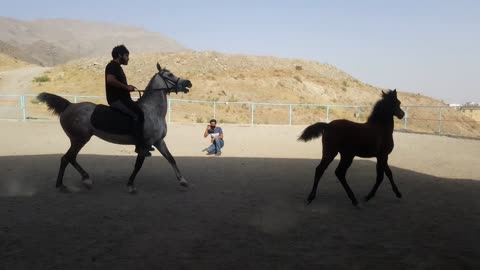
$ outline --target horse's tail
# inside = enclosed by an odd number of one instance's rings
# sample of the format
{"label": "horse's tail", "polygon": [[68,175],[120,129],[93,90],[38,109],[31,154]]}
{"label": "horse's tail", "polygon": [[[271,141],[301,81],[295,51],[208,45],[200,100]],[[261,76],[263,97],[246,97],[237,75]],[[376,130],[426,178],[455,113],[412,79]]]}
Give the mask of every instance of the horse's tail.
{"label": "horse's tail", "polygon": [[303,132],[298,139],[298,140],[302,141],[307,142],[315,138],[317,138],[321,136],[328,125],[328,123],[321,122],[317,122],[319,123],[316,123],[307,127]]}
{"label": "horse's tail", "polygon": [[39,101],[44,102],[47,104],[49,110],[52,111],[55,115],[59,115],[72,103],[66,99],[56,95],[44,92],[38,95],[37,98]]}

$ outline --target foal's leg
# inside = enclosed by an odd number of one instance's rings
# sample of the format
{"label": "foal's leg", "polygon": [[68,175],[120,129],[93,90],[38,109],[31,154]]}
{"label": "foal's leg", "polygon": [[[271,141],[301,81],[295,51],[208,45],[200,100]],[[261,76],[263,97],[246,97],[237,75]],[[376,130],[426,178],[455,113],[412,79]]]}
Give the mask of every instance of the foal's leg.
{"label": "foal's leg", "polygon": [[61,191],[69,191],[63,184],[63,179],[65,170],[69,162],[75,167],[82,177],[82,181],[88,180],[89,176],[85,171],[76,161],[76,157],[79,152],[88,141],[88,140],[84,141],[71,141],[71,145],[69,149],[66,153],[61,159],[61,162],[57,178],[56,187]]}
{"label": "foal's leg", "polygon": [[135,178],[137,174],[141,168],[145,159],[145,157],[146,156],[138,154],[137,157],[134,169],[131,175],[127,184],[127,188],[129,193],[131,193],[131,194],[136,192],[136,188],[135,188],[133,183]]}
{"label": "foal's leg", "polygon": [[382,182],[384,178],[384,175],[387,162],[387,158],[385,157],[377,157],[377,162],[376,167],[377,175],[376,182],[373,187],[371,191],[369,193],[365,198],[365,201],[367,201],[371,199],[375,194],[379,186]]}
{"label": "foal's leg", "polygon": [[328,153],[324,152],[320,163],[316,168],[315,173],[314,179],[314,183],[310,194],[309,195],[307,200],[307,204],[309,204],[315,199],[316,195],[316,193],[319,181],[322,176],[324,172],[337,154],[338,153]]}
{"label": "foal's leg", "polygon": [[156,142],[154,145],[167,160],[171,165],[174,170],[175,173],[177,178],[180,182],[180,185],[183,186],[187,187],[188,183],[181,174],[176,164],[176,162],[174,158],[169,151],[163,139],[159,142]]}
{"label": "foal's leg", "polygon": [[346,180],[346,173],[348,169],[352,163],[354,157],[352,156],[346,156],[342,155],[341,158],[340,162],[335,172],[336,175],[346,192],[348,196],[351,200],[353,205],[356,206],[358,205],[358,202],[353,192],[349,186]]}
{"label": "foal's leg", "polygon": [[391,184],[393,192],[396,194],[396,197],[401,198],[402,196],[402,195],[399,191],[393,179],[393,175],[391,169],[390,170],[389,166],[387,162],[385,168],[385,173],[387,176]]}

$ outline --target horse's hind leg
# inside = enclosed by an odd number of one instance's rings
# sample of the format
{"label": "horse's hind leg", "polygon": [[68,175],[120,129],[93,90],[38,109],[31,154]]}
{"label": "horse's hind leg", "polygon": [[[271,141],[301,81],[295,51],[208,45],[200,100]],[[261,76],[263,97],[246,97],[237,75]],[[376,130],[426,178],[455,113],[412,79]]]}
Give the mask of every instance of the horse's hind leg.
{"label": "horse's hind leg", "polygon": [[307,204],[309,204],[315,199],[318,185],[320,179],[325,171],[329,165],[333,160],[337,154],[338,153],[328,153],[324,152],[320,163],[316,168],[315,173],[314,179],[314,183],[310,194],[309,195],[307,200]]}
{"label": "horse's hind leg", "polygon": [[163,139],[161,141],[154,144],[154,145],[167,160],[171,165],[174,170],[175,173],[177,178],[180,182],[180,185],[184,186],[188,186],[188,183],[181,174],[176,164],[176,162],[174,158],[169,151]]}
{"label": "horse's hind leg", "polygon": [[144,162],[146,156],[138,154],[137,157],[134,169],[131,175],[127,184],[127,186],[128,192],[132,194],[136,192],[136,188],[134,186],[134,180],[137,174],[141,168]]}
{"label": "horse's hind leg", "polygon": [[63,181],[64,173],[68,163],[72,163],[72,164],[82,176],[82,180],[83,182],[87,181],[87,185],[88,183],[89,175],[83,169],[76,161],[76,157],[79,152],[88,141],[88,140],[80,142],[71,140],[71,145],[69,149],[63,157],[62,155],[59,171],[57,178],[56,187],[63,191],[67,191],[67,188],[63,185]]}
{"label": "horse's hind leg", "polygon": [[349,186],[346,180],[346,173],[348,169],[352,163],[353,159],[353,156],[346,156],[342,155],[341,158],[340,162],[336,170],[335,169],[335,173],[340,182],[344,188],[348,196],[351,200],[353,205],[356,206],[358,205],[358,202],[353,192]]}
{"label": "horse's hind leg", "polygon": [[387,162],[385,168],[385,173],[387,176],[391,184],[393,192],[394,192],[397,198],[401,198],[402,196],[402,195],[398,189],[393,179],[393,175],[391,169],[390,170],[389,166]]}

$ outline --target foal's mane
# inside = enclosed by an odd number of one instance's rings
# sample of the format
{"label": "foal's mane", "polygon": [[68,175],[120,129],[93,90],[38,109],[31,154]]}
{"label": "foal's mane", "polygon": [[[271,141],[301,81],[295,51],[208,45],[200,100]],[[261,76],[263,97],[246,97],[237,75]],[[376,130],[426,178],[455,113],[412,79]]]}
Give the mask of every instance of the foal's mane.
{"label": "foal's mane", "polygon": [[394,101],[396,100],[396,91],[389,90],[388,92],[382,92],[382,99],[376,102],[372,111],[367,121],[370,122],[377,122],[384,123],[390,119],[393,119],[393,109],[395,105]]}

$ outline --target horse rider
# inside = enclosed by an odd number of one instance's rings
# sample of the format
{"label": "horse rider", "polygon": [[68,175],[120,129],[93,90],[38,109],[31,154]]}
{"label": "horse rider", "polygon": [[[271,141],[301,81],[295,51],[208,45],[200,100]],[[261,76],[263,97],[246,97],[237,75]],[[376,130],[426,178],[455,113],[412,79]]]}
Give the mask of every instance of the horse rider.
{"label": "horse rider", "polygon": [[146,157],[151,156],[150,151],[155,150],[146,141],[144,137],[144,113],[137,103],[132,100],[130,93],[136,90],[136,87],[127,83],[127,79],[121,65],[128,65],[129,59],[129,51],[123,44],[118,46],[114,47],[111,54],[113,59],[108,63],[105,69],[106,95],[108,104],[112,107],[117,109],[133,118],[135,124],[134,127],[134,135],[136,140],[136,144],[135,152]]}

